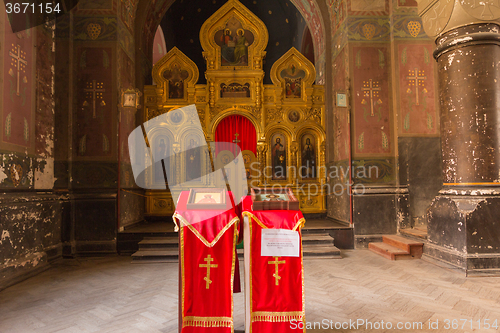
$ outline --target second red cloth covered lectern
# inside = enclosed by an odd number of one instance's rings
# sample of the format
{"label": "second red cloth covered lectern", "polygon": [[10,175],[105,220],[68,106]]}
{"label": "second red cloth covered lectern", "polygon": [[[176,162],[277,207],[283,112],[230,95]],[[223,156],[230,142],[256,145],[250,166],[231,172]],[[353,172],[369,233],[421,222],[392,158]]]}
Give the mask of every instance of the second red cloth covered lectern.
{"label": "second red cloth covered lectern", "polygon": [[[245,262],[245,283],[246,313],[245,328],[248,333],[275,333],[298,332],[297,327],[304,327],[305,333],[305,309],[304,274],[302,257],[301,230],[305,220],[301,212],[292,210],[273,210],[257,211],[252,209],[252,200],[249,196],[243,200],[242,206],[244,225]],[[300,249],[298,257],[284,257],[262,256],[262,232],[266,229],[281,229],[297,231],[299,235],[299,243]]]}
{"label": "second red cloth covered lectern", "polygon": [[[173,219],[179,229],[179,241],[180,293],[179,297],[180,315],[180,333],[200,332],[229,333],[234,331],[233,316],[233,280],[236,264],[235,247],[238,236],[238,227],[239,219],[232,207],[217,212],[206,210],[188,210],[186,206],[188,199],[189,191],[181,192]],[[226,193],[226,202],[230,202],[229,194]]]}

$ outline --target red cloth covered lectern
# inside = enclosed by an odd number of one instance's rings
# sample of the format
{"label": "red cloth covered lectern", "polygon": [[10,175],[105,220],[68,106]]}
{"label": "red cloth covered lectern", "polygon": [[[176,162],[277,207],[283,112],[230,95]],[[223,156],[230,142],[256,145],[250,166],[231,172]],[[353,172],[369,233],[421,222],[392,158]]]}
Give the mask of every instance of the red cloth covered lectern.
{"label": "red cloth covered lectern", "polygon": [[[250,197],[243,199],[242,213],[245,223],[244,235],[245,247],[245,282],[246,304],[246,318],[245,322],[246,332],[255,333],[274,333],[299,332],[296,328],[302,321],[305,333],[305,310],[304,279],[302,255],[302,245],[300,245],[300,257],[277,257],[261,256],[261,235],[263,229],[285,229],[298,231],[301,242],[301,229],[306,221],[300,211],[282,210],[274,210],[256,211],[252,210],[252,201]],[[290,325],[294,322],[298,325]]]}
{"label": "red cloth covered lectern", "polygon": [[[186,205],[189,195],[189,191],[183,191],[179,198],[176,211],[173,216],[174,221],[179,228],[179,239],[180,293],[179,297],[180,313],[180,324],[182,328],[178,331],[183,333],[198,332],[211,332],[215,333],[234,332],[233,317],[233,279],[236,259],[234,250],[238,236],[238,226],[239,220],[233,208],[214,214],[213,210],[209,212],[202,210],[187,210]],[[227,193],[226,202],[231,202]],[[191,221],[203,221],[196,223],[191,224]],[[207,219],[206,216],[214,216]]]}

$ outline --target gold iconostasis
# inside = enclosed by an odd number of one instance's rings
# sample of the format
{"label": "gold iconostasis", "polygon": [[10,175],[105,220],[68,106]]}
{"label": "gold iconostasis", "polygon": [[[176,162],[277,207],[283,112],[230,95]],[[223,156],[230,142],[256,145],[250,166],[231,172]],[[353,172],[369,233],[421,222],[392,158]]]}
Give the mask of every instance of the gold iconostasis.
{"label": "gold iconostasis", "polygon": [[[264,73],[262,66],[268,39],[268,32],[264,23],[237,0],[230,0],[206,21],[201,28],[200,39],[207,65],[206,78],[208,84],[197,84],[199,72],[195,63],[175,47],[156,63],[152,72],[155,85],[145,86],[144,95],[144,121],[150,120],[169,111],[169,132],[150,130],[147,134],[151,149],[156,149],[155,156],[164,156],[188,150],[193,153],[166,160],[165,172],[175,179],[177,184],[199,178],[200,186],[207,187],[225,186],[223,181],[201,174],[201,166],[223,164],[233,159],[234,155],[230,149],[213,152],[212,158],[206,149],[190,149],[204,142],[232,142],[237,144],[242,151],[246,174],[240,179],[248,178],[249,185],[256,187],[286,186],[290,188],[299,201],[301,210],[305,213],[321,213],[326,211],[324,189],[326,176],[325,171],[325,138],[324,87],[314,84],[316,72],[313,64],[295,48],[291,49],[272,65],[270,76],[273,84],[263,84]],[[162,170],[152,169],[146,173],[146,180],[150,188],[158,187],[158,190],[147,190],[146,214],[150,216],[171,216],[175,208],[170,191],[160,190],[165,184]],[[188,115],[177,109],[191,104],[196,105],[203,132],[196,128]]]}

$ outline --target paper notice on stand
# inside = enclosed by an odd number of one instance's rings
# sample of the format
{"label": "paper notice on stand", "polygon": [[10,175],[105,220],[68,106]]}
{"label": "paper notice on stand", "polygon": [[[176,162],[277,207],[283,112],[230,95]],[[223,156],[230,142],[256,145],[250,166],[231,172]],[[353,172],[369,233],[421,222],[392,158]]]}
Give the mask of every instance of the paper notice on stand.
{"label": "paper notice on stand", "polygon": [[261,256],[290,257],[300,257],[300,243],[299,232],[285,229],[262,229],[261,250]]}

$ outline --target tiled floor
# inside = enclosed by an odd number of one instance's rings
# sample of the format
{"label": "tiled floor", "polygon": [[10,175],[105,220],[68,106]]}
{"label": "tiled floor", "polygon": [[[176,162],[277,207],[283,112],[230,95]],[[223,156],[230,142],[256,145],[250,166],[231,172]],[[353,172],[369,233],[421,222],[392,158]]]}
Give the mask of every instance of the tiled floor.
{"label": "tiled floor", "polygon": [[[465,278],[462,273],[447,269],[422,260],[402,261],[389,261],[366,250],[343,251],[344,260],[306,260],[305,265],[306,291],[306,318],[308,322],[333,321],[331,329],[307,330],[311,332],[495,332],[499,329],[484,330],[484,323],[500,325],[500,278]],[[177,332],[177,264],[130,264],[130,257],[108,257],[93,259],[65,260],[37,276],[0,292],[0,333],[54,332]],[[243,294],[235,294],[235,329],[243,329],[244,313]],[[366,325],[354,326],[346,324],[357,319],[371,322],[373,329]],[[414,322],[422,322],[422,329],[418,326],[405,330],[397,330],[397,324],[411,326]],[[431,322],[438,329],[429,329]],[[394,329],[386,329],[389,323]]]}

